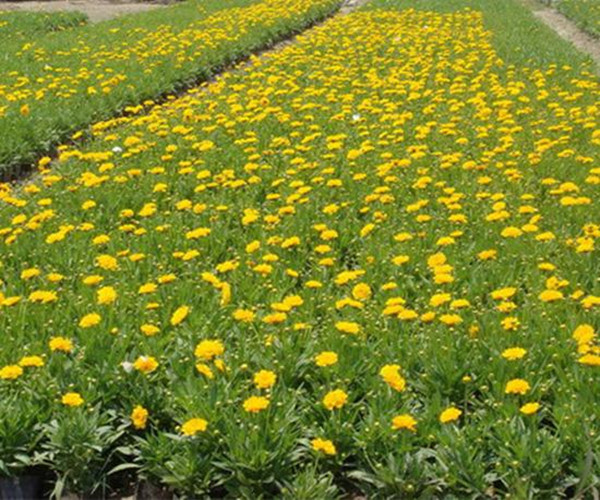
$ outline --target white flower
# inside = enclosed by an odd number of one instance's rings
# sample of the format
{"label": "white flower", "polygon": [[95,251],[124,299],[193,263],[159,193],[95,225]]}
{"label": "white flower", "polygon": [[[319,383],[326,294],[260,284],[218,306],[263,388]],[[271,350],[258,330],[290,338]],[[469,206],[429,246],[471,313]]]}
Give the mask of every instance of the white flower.
{"label": "white flower", "polygon": [[124,150],[121,147],[117,146],[116,146],[112,148],[112,151],[115,153],[120,153]]}
{"label": "white flower", "polygon": [[132,371],[134,367],[133,363],[132,363],[128,361],[123,361],[125,362],[121,363],[122,368],[128,373],[132,372]]}

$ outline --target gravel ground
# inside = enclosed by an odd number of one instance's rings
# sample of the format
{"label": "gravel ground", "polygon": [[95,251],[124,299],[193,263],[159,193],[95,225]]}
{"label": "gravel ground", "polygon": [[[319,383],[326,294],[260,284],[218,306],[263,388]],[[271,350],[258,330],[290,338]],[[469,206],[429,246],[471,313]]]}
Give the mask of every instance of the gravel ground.
{"label": "gravel ground", "polygon": [[96,22],[105,20],[127,14],[146,11],[158,8],[164,7],[165,3],[156,2],[150,3],[134,2],[119,2],[105,1],[83,0],[51,0],[49,1],[26,1],[22,2],[12,1],[5,2],[0,0],[0,10],[45,11],[49,12],[60,11],[79,11],[85,13],[89,18],[90,22]]}

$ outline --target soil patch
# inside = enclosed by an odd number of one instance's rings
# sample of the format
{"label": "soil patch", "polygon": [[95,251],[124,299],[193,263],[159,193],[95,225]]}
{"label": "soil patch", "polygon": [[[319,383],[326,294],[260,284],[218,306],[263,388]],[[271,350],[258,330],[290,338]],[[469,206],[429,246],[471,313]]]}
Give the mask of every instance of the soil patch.
{"label": "soil patch", "polygon": [[0,1],[0,10],[14,10],[44,12],[69,11],[77,11],[82,12],[88,16],[90,22],[97,22],[110,19],[127,14],[142,12],[158,8],[164,7],[167,2],[155,2],[149,3],[135,2],[118,2],[86,0],[51,0],[47,1],[38,0],[34,1],[14,1],[4,2]]}

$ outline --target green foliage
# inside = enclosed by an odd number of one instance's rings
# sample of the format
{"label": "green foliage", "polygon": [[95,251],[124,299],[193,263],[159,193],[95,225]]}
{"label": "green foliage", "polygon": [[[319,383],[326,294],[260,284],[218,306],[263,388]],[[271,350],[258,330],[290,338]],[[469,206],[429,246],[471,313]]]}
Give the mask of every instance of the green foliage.
{"label": "green foliage", "polygon": [[600,0],[560,0],[556,2],[556,8],[571,19],[584,30],[596,37],[600,37]]}
{"label": "green foliage", "polygon": [[15,47],[15,41],[22,45],[30,41],[35,41],[40,36],[48,32],[62,31],[77,27],[83,26],[87,23],[88,19],[86,15],[80,12],[51,12],[47,13],[39,12],[2,11],[0,3],[0,38],[3,42],[0,46],[0,67],[3,57],[15,56],[9,50]]}
{"label": "green foliage", "polygon": [[117,416],[113,412],[87,411],[82,409],[64,412],[49,422],[40,425],[44,436],[40,452],[35,455],[34,460],[36,464],[42,464],[50,468],[57,475],[52,497],[59,498],[67,491],[82,494],[92,494],[99,491],[105,496],[107,492],[107,475],[110,469],[111,461],[128,424],[119,423]]}

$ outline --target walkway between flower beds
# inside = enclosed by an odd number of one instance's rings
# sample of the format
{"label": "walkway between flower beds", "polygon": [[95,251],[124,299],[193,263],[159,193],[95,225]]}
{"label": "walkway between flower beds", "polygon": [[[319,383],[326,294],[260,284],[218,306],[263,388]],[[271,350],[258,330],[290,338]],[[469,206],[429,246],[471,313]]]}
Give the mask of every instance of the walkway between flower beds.
{"label": "walkway between flower beds", "polygon": [[535,4],[527,2],[531,7],[534,15],[554,31],[562,38],[573,44],[577,49],[591,57],[596,64],[597,68],[600,68],[600,40],[592,36],[581,29],[572,21],[565,16],[555,8],[545,6],[536,2]]}
{"label": "walkway between flower beds", "polygon": [[103,21],[124,15],[147,11],[166,6],[169,2],[119,2],[88,0],[43,0],[41,1],[12,1],[0,3],[0,10],[46,12],[73,11],[81,12],[87,15],[91,22],[96,22]]}

